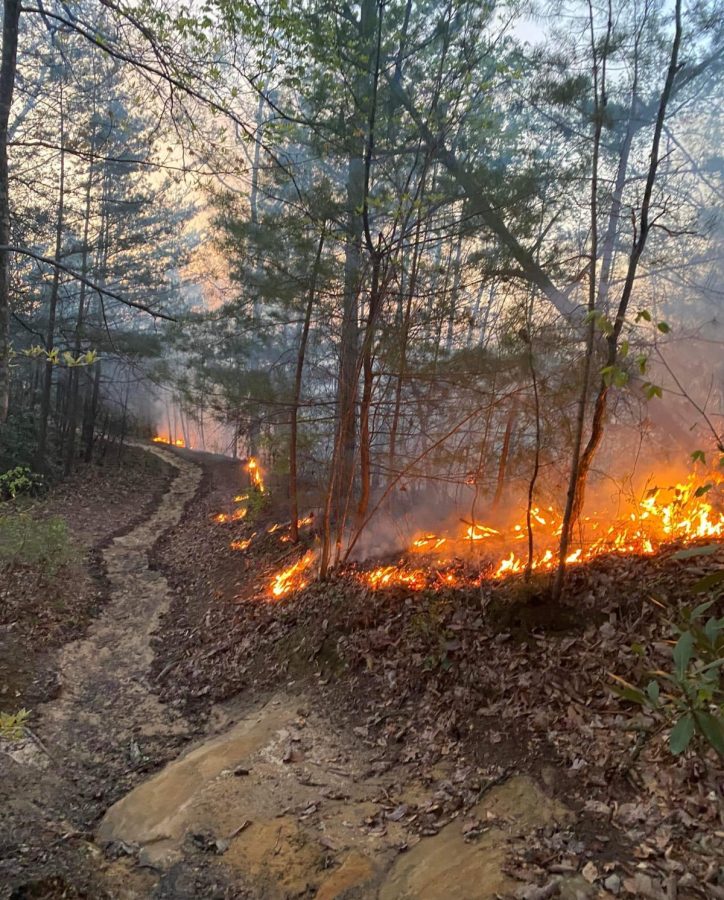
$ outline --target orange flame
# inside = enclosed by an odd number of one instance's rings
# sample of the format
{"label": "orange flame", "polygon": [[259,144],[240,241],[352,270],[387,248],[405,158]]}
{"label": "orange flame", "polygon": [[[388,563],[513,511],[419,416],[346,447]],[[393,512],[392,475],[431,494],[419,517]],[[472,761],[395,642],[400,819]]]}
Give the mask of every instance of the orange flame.
{"label": "orange flame", "polygon": [[[587,539],[572,549],[565,559],[568,565],[580,564],[606,554],[654,554],[667,543],[724,537],[724,513],[716,512],[706,498],[708,488],[696,486],[694,475],[668,489],[653,489],[623,518],[610,522],[604,517],[587,516],[580,522]],[[523,572],[527,566],[527,554],[512,550],[509,544],[527,539],[525,519],[504,530],[477,523],[466,526],[458,537],[425,534],[413,539],[408,552],[441,558],[439,552],[443,548],[449,559],[456,554],[463,555],[471,543],[486,542],[485,554],[499,547],[500,556],[493,563],[492,578],[501,578]],[[531,509],[531,524],[538,550],[531,563],[532,571],[549,571],[557,565],[556,549],[562,528],[561,518],[551,506],[546,511],[534,505]],[[431,583],[423,569],[410,570],[403,565],[387,566],[360,575],[363,581],[376,590],[402,584],[418,591]],[[454,575],[451,580],[458,584],[461,577]]]}
{"label": "orange flame", "polygon": [[258,462],[255,457],[250,457],[247,462],[246,469],[249,475],[253,487],[257,490],[262,493],[265,491],[265,487],[261,471]]}
{"label": "orange flame", "polygon": [[[711,479],[712,484],[699,487],[693,474],[685,481],[668,488],[658,488],[648,492],[644,499],[631,504],[628,514],[612,521],[610,517],[589,515],[579,522],[582,539],[570,549],[566,559],[568,565],[582,564],[603,555],[620,554],[652,555],[671,543],[688,543],[701,539],[724,537],[724,512],[716,511],[707,498],[708,489],[724,480],[721,475]],[[466,524],[457,536],[426,533],[417,536],[410,545],[408,552],[431,557],[442,569],[412,567],[403,562],[356,573],[358,579],[374,590],[400,586],[417,591],[432,587],[479,584],[479,576],[465,575],[450,564],[455,556],[471,555],[473,545],[480,553],[493,578],[498,579],[524,572],[528,562],[527,555],[519,546],[527,537],[526,516],[522,515],[521,520],[506,528],[496,528],[480,523]],[[562,528],[561,516],[552,508],[531,507],[531,522],[536,550],[530,566],[532,571],[550,571],[556,567],[558,543]],[[277,576],[279,594],[273,589],[276,596],[302,587],[306,582],[298,577],[303,567],[299,563]],[[271,534],[281,526],[273,525],[266,530]]]}
{"label": "orange flame", "polygon": [[239,507],[231,513],[218,513],[212,519],[219,524],[223,524],[234,521],[238,521],[244,518],[247,514],[247,507]]}
{"label": "orange flame", "polygon": [[279,598],[289,593],[301,590],[307,586],[308,582],[303,575],[310,567],[314,560],[314,555],[310,550],[307,554],[291,566],[276,575],[271,583],[270,588],[272,594],[275,598]]}
{"label": "orange flame", "polygon": [[157,435],[152,438],[152,442],[165,444],[182,448],[186,446],[184,440],[180,438],[173,440],[165,436]]}
{"label": "orange flame", "polygon": [[475,523],[468,527],[464,534],[465,539],[473,541],[478,541],[500,535],[500,531],[496,529]]}

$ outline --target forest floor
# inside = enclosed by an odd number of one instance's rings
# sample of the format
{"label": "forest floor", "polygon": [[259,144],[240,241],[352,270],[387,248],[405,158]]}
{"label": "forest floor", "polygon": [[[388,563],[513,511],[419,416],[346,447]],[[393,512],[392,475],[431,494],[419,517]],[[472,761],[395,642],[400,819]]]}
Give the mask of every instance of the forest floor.
{"label": "forest floor", "polygon": [[[283,509],[273,503],[252,521],[216,522],[215,514],[232,510],[244,477],[238,463],[196,453],[155,451],[166,463],[118,497],[118,485],[87,494],[76,516],[71,484],[51,499],[94,548],[79,565],[93,597],[34,632],[38,652],[16,672],[12,703],[3,695],[2,707],[30,705],[32,737],[3,745],[0,754],[0,897],[223,898],[395,898],[592,897],[724,897],[723,773],[711,755],[671,758],[660,735],[642,743],[646,722],[611,694],[609,672],[639,683],[652,654],[664,662],[670,651],[662,609],[672,613],[698,577],[722,564],[721,554],[683,563],[669,558],[604,560],[574,571],[567,605],[554,609],[514,581],[473,590],[371,591],[349,574],[278,602],[269,602],[269,580],[301,552],[283,541]],[[3,623],[10,646],[26,625],[18,605]],[[229,545],[256,536],[244,552]]]}

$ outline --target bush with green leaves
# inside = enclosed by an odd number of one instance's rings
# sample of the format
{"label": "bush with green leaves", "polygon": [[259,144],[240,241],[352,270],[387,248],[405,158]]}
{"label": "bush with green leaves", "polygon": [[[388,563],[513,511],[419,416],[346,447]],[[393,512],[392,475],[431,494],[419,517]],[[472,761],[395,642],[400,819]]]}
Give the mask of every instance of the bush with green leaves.
{"label": "bush with green leaves", "polygon": [[[686,607],[681,612],[678,622],[671,624],[675,643],[673,649],[671,671],[657,670],[650,672],[650,679],[643,689],[631,684],[616,676],[614,690],[621,698],[638,704],[669,729],[669,746],[672,754],[680,754],[689,747],[695,737],[705,741],[724,759],[724,681],[722,675],[724,664],[724,618],[710,614],[717,601],[716,596],[692,608]],[[724,570],[719,569],[701,578],[694,586],[694,592],[720,592],[724,581]],[[693,548],[677,553],[674,557],[685,558],[717,552],[719,544],[701,548]]]}
{"label": "bush with green leaves", "polygon": [[44,575],[54,575],[63,567],[73,562],[76,556],[76,551],[71,541],[66,524],[62,518],[35,519],[26,513],[16,513],[0,516],[0,568],[10,569],[24,565],[39,568]]}
{"label": "bush with green leaves", "polygon": [[12,412],[5,422],[0,422],[0,472],[20,466],[31,466],[35,457],[37,444],[37,424],[32,412]]}
{"label": "bush with green leaves", "polygon": [[14,500],[18,495],[36,495],[45,490],[46,485],[42,476],[34,472],[27,466],[17,466],[0,474],[0,501]]}

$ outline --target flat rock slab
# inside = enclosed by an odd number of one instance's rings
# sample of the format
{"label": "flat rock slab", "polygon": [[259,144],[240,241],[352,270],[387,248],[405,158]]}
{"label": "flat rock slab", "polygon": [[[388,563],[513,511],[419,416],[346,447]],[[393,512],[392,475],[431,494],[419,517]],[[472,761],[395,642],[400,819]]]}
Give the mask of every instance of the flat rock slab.
{"label": "flat rock slab", "polygon": [[208,741],[166,766],[159,774],[138,786],[107,811],[97,831],[97,839],[102,843],[121,842],[140,845],[142,862],[160,868],[166,868],[182,857],[181,848],[187,832],[192,829],[212,828],[217,834],[220,827],[232,824],[219,821],[219,813],[230,806],[227,799],[218,811],[213,803],[219,791],[218,780],[233,774],[233,770],[246,763],[275,736],[294,713],[292,709],[280,704],[268,704],[263,709],[238,723],[224,735]]}
{"label": "flat rock slab", "polygon": [[273,899],[307,895],[327,900],[360,898],[386,900],[478,900],[512,894],[521,885],[503,872],[509,841],[545,825],[569,822],[573,813],[548,796],[532,779],[519,775],[490,790],[470,814],[481,822],[482,835],[467,842],[460,817],[433,836],[424,838],[402,855],[396,849],[411,837],[403,824],[389,820],[376,836],[363,824],[379,811],[375,799],[392,776],[388,771],[383,779],[367,776],[369,762],[344,734],[338,733],[319,715],[300,715],[299,698],[280,696],[248,714],[226,732],[185,753],[108,810],[97,832],[98,841],[138,846],[140,863],[166,872],[200,843],[220,861],[233,881],[245,885],[255,896]]}
{"label": "flat rock slab", "polygon": [[511,836],[529,832],[546,824],[563,823],[571,818],[570,811],[543,793],[534,781],[524,776],[516,776],[491,790],[471,814],[483,822],[489,821],[492,826],[478,838],[466,843],[460,822],[456,821],[445,827],[438,835],[422,841],[395,862],[385,879],[379,893],[379,900],[486,900],[514,892],[521,885],[503,872],[507,843]]}

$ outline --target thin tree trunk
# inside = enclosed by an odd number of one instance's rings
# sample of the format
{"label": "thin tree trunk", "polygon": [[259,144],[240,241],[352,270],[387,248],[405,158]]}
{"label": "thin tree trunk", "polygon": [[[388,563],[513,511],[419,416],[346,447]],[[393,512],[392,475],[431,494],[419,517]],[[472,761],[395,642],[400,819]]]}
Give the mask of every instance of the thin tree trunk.
{"label": "thin tree trunk", "polygon": [[[638,233],[629,257],[628,269],[611,334],[607,338],[607,352],[604,369],[609,369],[616,365],[618,354],[618,343],[630,302],[639,264],[644,251],[651,226],[649,219],[650,204],[660,159],[659,155],[660,141],[675,77],[679,68],[678,59],[682,33],[681,14],[681,0],[677,0],[675,10],[675,31],[667,77],[662,93],[653,138],[649,166],[638,226]],[[610,384],[610,378],[603,377],[600,382],[593,415],[590,436],[582,456],[575,488],[574,513],[576,518],[580,515],[583,505],[588,474],[596,452],[602,440],[607,409]]]}
{"label": "thin tree trunk", "polygon": [[[0,247],[11,246],[10,195],[8,156],[8,124],[15,86],[19,21],[21,6],[19,0],[4,0],[2,49],[0,63]],[[6,420],[9,409],[10,377],[10,274],[11,252],[6,249],[0,249],[0,424]]]}
{"label": "thin tree trunk", "polygon": [[493,500],[493,508],[497,509],[502,498],[506,483],[506,477],[510,446],[513,428],[517,414],[517,407],[514,401],[506,423],[497,476],[496,488]]}
{"label": "thin tree trunk", "polygon": [[301,395],[304,364],[312,314],[316,293],[316,285],[320,267],[326,233],[326,223],[323,222],[311,276],[304,321],[298,351],[291,411],[290,433],[289,468],[290,530],[290,537],[293,544],[299,541],[298,521],[299,516],[298,501],[297,462],[298,412]]}
{"label": "thin tree trunk", "polygon": [[87,418],[86,417],[84,440],[84,459],[86,463],[90,463],[92,459],[95,433],[95,424],[97,416],[101,376],[101,363],[98,359],[94,364],[95,368],[93,387]]}
{"label": "thin tree trunk", "polygon": [[[47,436],[53,376],[53,363],[49,358],[44,365],[36,464],[38,470],[44,470],[46,463]],[[65,119],[63,105],[62,81],[60,87],[60,132],[59,193],[55,240],[54,259],[57,264],[61,259],[65,201],[65,151],[64,147],[65,129]],[[56,317],[60,278],[60,270],[56,264],[54,270],[49,301],[48,320],[45,345],[47,353],[51,354],[54,345]]]}
{"label": "thin tree trunk", "polygon": [[[395,463],[397,439],[401,412],[402,392],[407,372],[407,352],[411,320],[412,305],[414,300],[417,283],[420,259],[422,251],[420,240],[422,225],[422,216],[418,216],[415,227],[415,239],[410,277],[402,326],[400,349],[399,371],[396,383],[393,416],[390,434],[388,462],[388,479],[392,480],[394,476],[393,472]],[[419,198],[421,204],[425,194],[428,161],[426,158],[421,176]]]}
{"label": "thin tree trunk", "polygon": [[[75,452],[75,441],[78,413],[79,379],[79,372],[78,368],[71,368],[70,373],[67,431],[64,469],[66,476],[70,473],[73,467]],[[83,232],[83,246],[81,262],[81,276],[85,279],[88,273],[89,263],[89,241],[94,164],[91,158],[88,173],[88,179],[86,187]],[[76,358],[80,356],[82,344],[82,333],[85,319],[86,293],[86,284],[84,279],[80,285],[78,306],[74,336],[74,354]],[[94,152],[94,141],[91,140],[91,152]]]}
{"label": "thin tree trunk", "polygon": [[566,564],[572,529],[575,522],[575,504],[581,468],[581,450],[588,402],[591,373],[595,348],[595,327],[598,250],[598,195],[599,157],[603,120],[607,103],[606,88],[606,68],[608,49],[612,26],[612,20],[610,0],[606,38],[602,51],[602,66],[600,71],[594,29],[593,10],[589,0],[591,43],[593,59],[594,111],[594,129],[590,202],[591,218],[591,241],[589,266],[588,321],[583,378],[578,404],[571,464],[560,538],[558,564],[553,584],[553,598],[558,601],[563,588]]}
{"label": "thin tree trunk", "polygon": [[380,272],[381,260],[379,254],[375,253],[372,262],[372,276],[370,290],[369,314],[364,337],[362,352],[363,387],[360,408],[360,497],[357,510],[358,523],[363,521],[366,515],[371,491],[371,456],[370,415],[373,387],[373,350],[375,329],[382,303],[382,287],[380,283]]}

